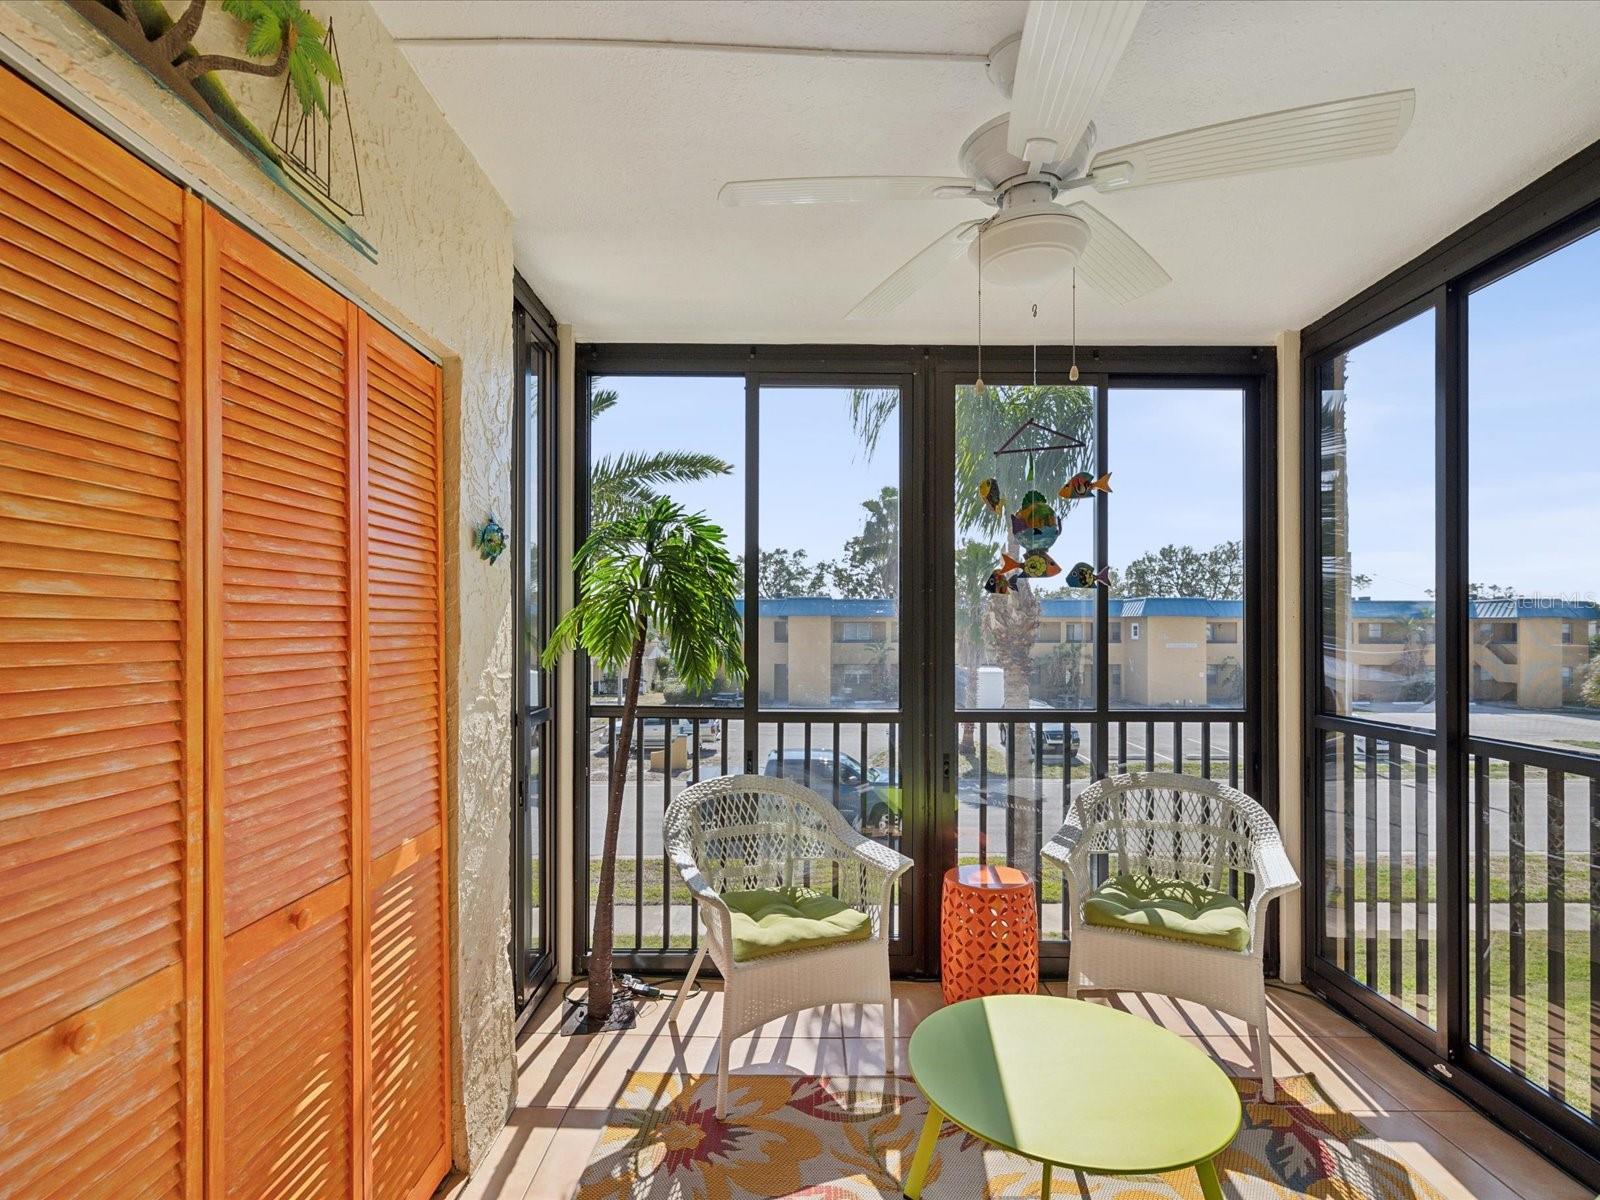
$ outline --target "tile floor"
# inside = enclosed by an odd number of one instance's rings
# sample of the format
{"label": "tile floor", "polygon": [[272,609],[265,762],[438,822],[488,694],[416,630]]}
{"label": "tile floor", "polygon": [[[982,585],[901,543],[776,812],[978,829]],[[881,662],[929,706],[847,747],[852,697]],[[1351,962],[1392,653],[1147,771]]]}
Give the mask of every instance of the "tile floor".
{"label": "tile floor", "polygon": [[[559,997],[548,996],[519,1039],[516,1107],[486,1162],[471,1179],[446,1182],[441,1200],[570,1200],[613,1101],[631,1071],[714,1074],[721,996],[714,983],[688,1001],[676,1037],[666,1024],[666,1001],[647,1004],[634,1031],[581,1038],[559,1037]],[[1311,995],[1276,987],[1270,992],[1277,1073],[1314,1073],[1333,1101],[1359,1119],[1450,1200],[1594,1200],[1591,1192],[1495,1126]],[[815,1074],[882,1074],[881,1017],[878,1010],[844,1006],[793,1015],[736,1041],[732,1058],[735,1073],[798,1069]],[[1127,993],[1102,1000],[1150,1017],[1212,1053],[1229,1072],[1250,1073],[1250,1041],[1241,1023],[1211,1010],[1161,997]],[[904,1071],[905,1043],[917,1022],[943,1003],[936,983],[904,982],[896,984],[897,1070]]]}

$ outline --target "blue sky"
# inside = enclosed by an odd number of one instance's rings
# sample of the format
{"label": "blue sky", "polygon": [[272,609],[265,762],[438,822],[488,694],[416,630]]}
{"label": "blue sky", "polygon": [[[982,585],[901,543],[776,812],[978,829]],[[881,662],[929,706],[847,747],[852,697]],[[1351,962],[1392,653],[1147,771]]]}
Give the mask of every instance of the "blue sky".
{"label": "blue sky", "polygon": [[[1111,561],[1116,567],[1170,542],[1203,548],[1242,537],[1242,400],[1238,391],[1155,391],[1114,389],[1109,398],[1109,443],[1114,492],[1110,509]],[[763,548],[805,549],[813,561],[839,556],[845,541],[861,531],[861,501],[898,482],[897,430],[887,435],[870,457],[851,429],[847,388],[765,388],[761,398],[761,511]],[[735,475],[671,488],[672,494],[689,507],[703,509],[727,529],[736,552],[743,547],[743,378],[629,378],[596,380],[596,388],[615,387],[621,402],[595,422],[593,448],[595,457],[632,450],[697,449],[713,452],[735,464]],[[1091,507],[1079,504],[1069,514],[1054,554],[1065,566],[1092,553]]]}
{"label": "blue sky", "polygon": [[[1469,297],[1469,576],[1475,582],[1515,587],[1520,593],[1600,599],[1600,391],[1596,360],[1600,355],[1600,234],[1594,234],[1481,289]],[[1430,311],[1350,351],[1346,381],[1353,572],[1374,577],[1366,593],[1377,599],[1419,599],[1434,583],[1434,326]]]}
{"label": "blue sky", "polygon": [[[1471,579],[1523,592],[1595,598],[1600,588],[1600,234],[1595,234],[1477,292],[1470,299]],[[1380,599],[1421,599],[1434,584],[1434,329],[1428,312],[1354,349],[1348,357],[1347,398],[1353,570],[1373,577],[1365,593]],[[1242,536],[1242,427],[1238,392],[1112,390],[1108,434],[1114,492],[1110,506],[1111,565],[1121,568],[1136,556],[1169,543],[1205,548]],[[847,388],[768,389],[762,396],[761,537],[765,548],[805,549],[813,560],[834,557],[862,525],[860,502],[898,480],[892,436],[869,457],[850,430]],[[711,451],[736,464],[734,476],[671,489],[689,507],[703,509],[724,525],[736,552],[743,549],[743,378],[668,378],[598,380],[619,390],[622,403],[595,422],[594,454],[681,447]],[[1092,529],[1089,505],[1076,505],[1053,554],[1064,565],[1091,555]]]}

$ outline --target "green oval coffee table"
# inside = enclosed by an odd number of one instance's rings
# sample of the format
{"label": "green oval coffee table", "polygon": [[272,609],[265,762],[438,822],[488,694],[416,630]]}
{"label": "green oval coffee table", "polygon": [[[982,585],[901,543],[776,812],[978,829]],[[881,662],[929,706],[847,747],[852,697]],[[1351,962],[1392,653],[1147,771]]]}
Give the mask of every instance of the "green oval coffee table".
{"label": "green oval coffee table", "polygon": [[969,1000],[938,1010],[918,1024],[909,1045],[911,1074],[930,1105],[903,1194],[914,1200],[921,1194],[943,1120],[948,1120],[979,1139],[1043,1164],[1042,1200],[1049,1200],[1053,1166],[1112,1176],[1153,1174],[1194,1167],[1206,1200],[1223,1200],[1212,1159],[1230,1144],[1241,1127],[1242,1109],[1236,1087],[1210,1058],[1175,1035],[1146,1020],[1105,1006],[1050,996],[1006,995]]}

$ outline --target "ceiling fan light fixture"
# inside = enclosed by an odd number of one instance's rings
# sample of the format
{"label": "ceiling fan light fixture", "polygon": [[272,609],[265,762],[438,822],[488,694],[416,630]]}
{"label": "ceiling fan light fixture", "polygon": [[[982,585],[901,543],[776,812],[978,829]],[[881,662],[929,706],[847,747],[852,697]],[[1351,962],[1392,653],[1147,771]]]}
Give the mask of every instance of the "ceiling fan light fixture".
{"label": "ceiling fan light fixture", "polygon": [[1127,162],[1116,162],[1108,164],[1096,166],[1090,178],[1095,189],[1103,193],[1125,188],[1134,182],[1135,173],[1133,165]]}
{"label": "ceiling fan light fixture", "polygon": [[1037,287],[1051,282],[1076,265],[1090,239],[1089,226],[1079,218],[1060,212],[1038,212],[992,221],[984,232],[981,262],[975,246],[971,255],[980,265],[983,281],[993,285],[1007,287]]}

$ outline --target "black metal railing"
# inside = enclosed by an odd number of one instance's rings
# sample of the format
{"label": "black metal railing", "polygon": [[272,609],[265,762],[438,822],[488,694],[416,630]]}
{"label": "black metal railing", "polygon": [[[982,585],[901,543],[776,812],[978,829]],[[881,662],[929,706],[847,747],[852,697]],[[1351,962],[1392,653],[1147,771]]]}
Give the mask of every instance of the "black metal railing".
{"label": "black metal railing", "polygon": [[[698,918],[692,899],[666,859],[662,827],[666,809],[677,795],[700,780],[748,771],[792,778],[822,795],[861,833],[901,850],[909,813],[903,784],[906,748],[897,711],[765,711],[749,722],[743,709],[653,707],[637,715],[624,793],[616,867],[615,946],[639,967],[676,968],[699,944]],[[1041,871],[1041,845],[1058,830],[1071,799],[1101,773],[1132,770],[1175,771],[1243,786],[1246,777],[1245,713],[1235,710],[1186,709],[1037,714],[1023,720],[1004,710],[958,713],[954,814],[957,863],[1014,865],[1034,875],[1043,939],[1063,951],[1067,901],[1059,873]],[[592,930],[611,761],[620,723],[620,710],[594,705],[589,722],[587,760],[588,822],[583,886]],[[898,896],[890,914],[891,937],[903,935],[906,916]]]}
{"label": "black metal railing", "polygon": [[[763,714],[750,729],[742,709],[651,707],[636,717],[625,784],[616,865],[614,943],[618,951],[644,965],[672,966],[699,946],[699,923],[694,901],[667,859],[663,828],[666,809],[684,789],[709,778],[748,772],[794,778],[831,801],[845,819],[864,834],[898,849],[903,825],[899,718],[896,713],[879,711]],[[589,793],[585,889],[588,929],[593,928],[610,772],[621,721],[620,712],[594,707],[589,721],[587,775]],[[890,913],[890,936],[900,933],[899,904]]]}
{"label": "black metal railing", "polygon": [[1023,721],[1007,710],[979,710],[957,713],[958,775],[957,781],[956,842],[958,865],[995,864],[1020,868],[1034,877],[1042,940],[1061,944],[1066,934],[1068,898],[1058,871],[1043,869],[1042,846],[1059,829],[1071,800],[1102,774],[1144,770],[1190,774],[1239,786],[1244,775],[1243,712],[1189,709],[1110,713],[1041,713]]}
{"label": "black metal railing", "polygon": [[1600,758],[1472,739],[1468,743],[1471,789],[1468,927],[1471,952],[1469,1015],[1471,1044],[1557,1100],[1594,1119],[1600,1112],[1600,1074],[1595,1053],[1600,1044],[1600,991],[1593,986],[1592,966],[1600,954]]}
{"label": "black metal railing", "polygon": [[1431,732],[1407,729],[1359,730],[1321,730],[1319,754],[1326,798],[1322,835],[1324,890],[1322,928],[1325,958],[1336,967],[1424,1025],[1437,1025],[1439,834],[1435,754]]}

